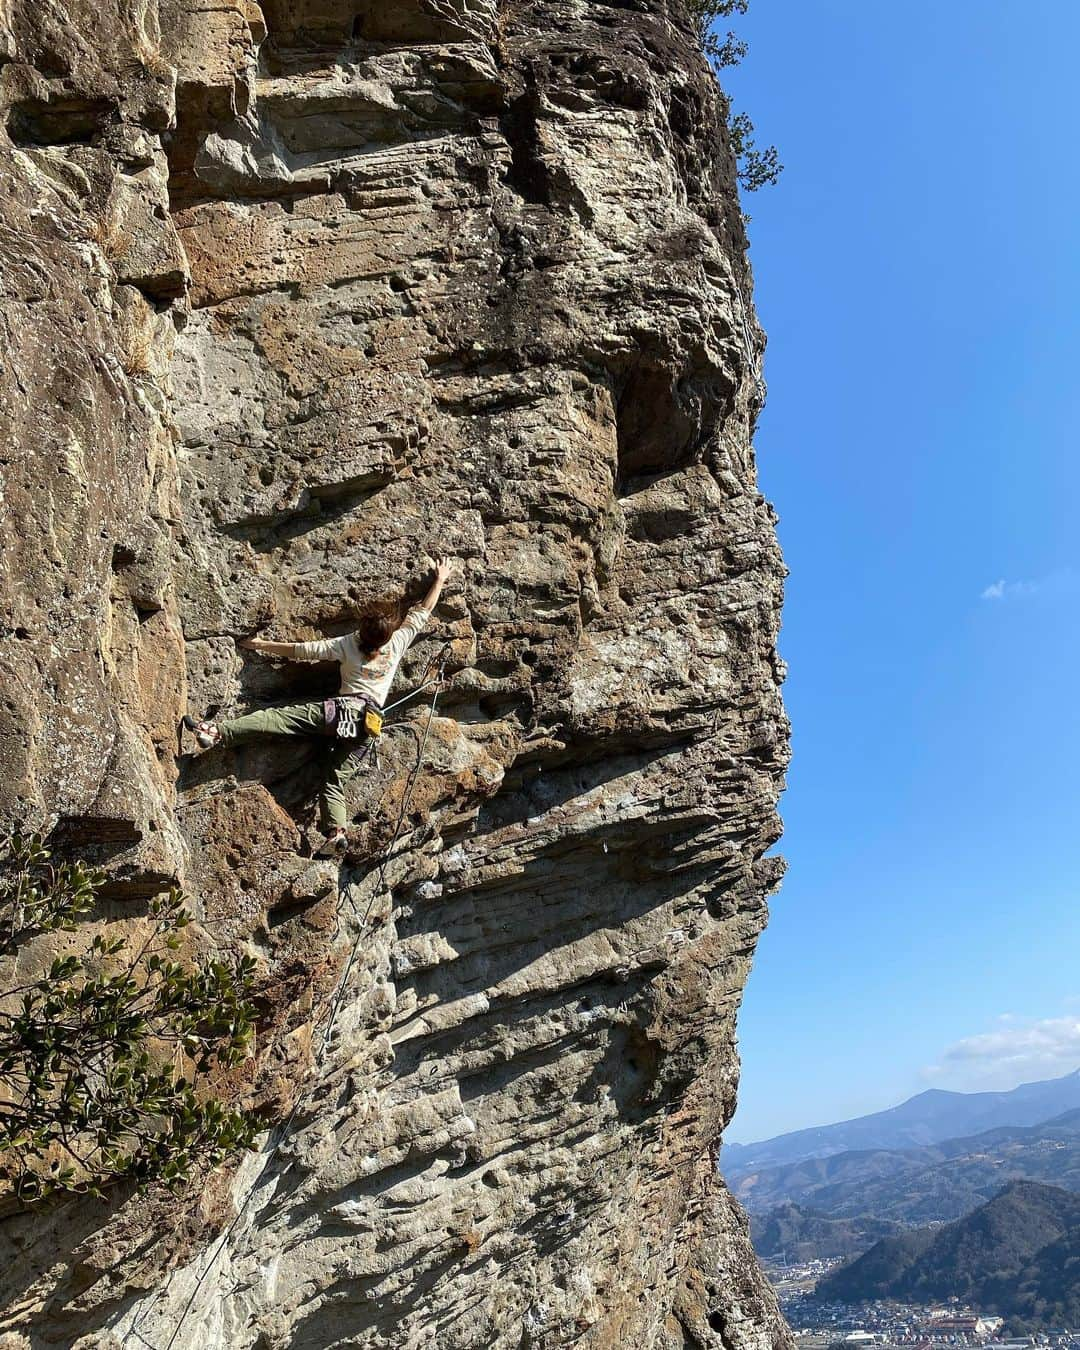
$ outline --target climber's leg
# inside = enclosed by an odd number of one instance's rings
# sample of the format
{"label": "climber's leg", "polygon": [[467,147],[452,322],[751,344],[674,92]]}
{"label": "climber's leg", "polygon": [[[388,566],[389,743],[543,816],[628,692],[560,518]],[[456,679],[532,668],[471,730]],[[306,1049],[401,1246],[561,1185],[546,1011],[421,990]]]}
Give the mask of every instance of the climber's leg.
{"label": "climber's leg", "polygon": [[329,829],[344,830],[349,822],[344,789],[364,764],[373,743],[371,739],[366,737],[358,741],[336,740],[329,746],[329,762],[321,798],[322,813],[324,826]]}
{"label": "climber's leg", "polygon": [[219,742],[222,746],[230,747],[260,735],[304,736],[322,734],[325,730],[324,710],[322,702],[315,701],[262,709],[218,724]]}
{"label": "climber's leg", "polygon": [[348,740],[335,740],[329,748],[329,761],[320,800],[324,827],[327,831],[327,838],[317,851],[320,856],[339,856],[345,854],[347,845],[346,831],[348,823],[348,812],[344,789],[362,766],[372,746],[372,741],[365,737],[359,742]]}

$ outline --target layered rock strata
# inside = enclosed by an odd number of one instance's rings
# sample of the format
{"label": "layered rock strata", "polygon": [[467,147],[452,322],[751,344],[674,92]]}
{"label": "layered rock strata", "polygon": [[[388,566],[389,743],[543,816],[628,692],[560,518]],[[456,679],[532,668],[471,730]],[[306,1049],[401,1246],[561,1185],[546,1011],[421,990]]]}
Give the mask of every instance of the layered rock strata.
{"label": "layered rock strata", "polygon": [[[2,1219],[4,1346],[303,1347],[762,1347],[786,1337],[714,1158],[736,1094],[735,1013],[780,864],[770,856],[787,742],[775,645],[783,570],[752,456],[760,347],[720,98],[677,1],[301,0],[161,0],[9,0],[0,9],[0,436],[5,516],[0,811],[107,867],[112,921],[136,923],[150,894],[176,880],[196,906],[195,944],[259,958],[262,1018],[257,1056],[221,1089],[282,1121],[261,1153],[205,1179],[201,1197],[128,1196]],[[302,638],[347,630],[359,606],[423,583],[422,555],[449,550],[465,567],[401,675],[406,690],[446,642],[448,682],[434,713],[406,707],[355,790],[358,862],[341,870],[308,858],[319,744],[272,743],[176,760],[176,721],[187,705],[214,713],[329,691],[334,671],[245,660],[242,635]]]}

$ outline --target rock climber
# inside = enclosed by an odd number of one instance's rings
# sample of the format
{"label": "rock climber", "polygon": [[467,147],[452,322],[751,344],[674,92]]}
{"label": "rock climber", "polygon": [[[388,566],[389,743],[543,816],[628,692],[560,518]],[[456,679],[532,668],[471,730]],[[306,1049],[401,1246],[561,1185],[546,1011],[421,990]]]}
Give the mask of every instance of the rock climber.
{"label": "rock climber", "polygon": [[216,746],[231,747],[259,735],[330,736],[329,760],[320,797],[322,819],[328,835],[318,852],[322,857],[344,854],[348,819],[344,790],[364,762],[381,727],[381,711],[404,653],[429,621],[454,564],[444,556],[435,565],[435,580],[420,604],[412,607],[398,627],[388,613],[376,612],[364,617],[355,631],[336,638],[297,643],[271,641],[254,638],[241,640],[238,646],[269,656],[309,662],[333,660],[340,662],[340,689],[337,698],[267,708],[218,723],[184,716],[183,723],[203,750]]}

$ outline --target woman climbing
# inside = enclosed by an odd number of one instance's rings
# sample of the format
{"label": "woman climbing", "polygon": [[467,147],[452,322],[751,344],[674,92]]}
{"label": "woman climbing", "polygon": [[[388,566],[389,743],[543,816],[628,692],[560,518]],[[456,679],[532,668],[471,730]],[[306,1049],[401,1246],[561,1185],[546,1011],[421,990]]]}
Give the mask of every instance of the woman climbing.
{"label": "woman climbing", "polygon": [[449,558],[439,559],[434,581],[420,605],[412,607],[396,629],[389,616],[377,613],[365,617],[355,631],[336,638],[299,643],[246,639],[237,644],[258,653],[300,661],[337,660],[340,664],[340,692],[336,699],[305,702],[263,709],[218,723],[184,716],[183,723],[203,750],[216,746],[231,747],[260,734],[295,736],[331,735],[329,762],[320,799],[323,822],[328,834],[318,854],[328,856],[345,853],[347,816],[344,788],[362,766],[382,723],[379,716],[404,653],[429,621],[453,566]]}

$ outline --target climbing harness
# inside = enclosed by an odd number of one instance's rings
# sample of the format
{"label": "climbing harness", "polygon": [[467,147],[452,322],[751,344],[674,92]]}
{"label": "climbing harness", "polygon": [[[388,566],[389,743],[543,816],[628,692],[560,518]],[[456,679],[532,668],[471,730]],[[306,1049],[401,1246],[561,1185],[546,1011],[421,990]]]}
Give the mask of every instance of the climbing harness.
{"label": "climbing harness", "polygon": [[354,739],[358,737],[361,729],[370,737],[379,737],[383,728],[383,712],[365,698],[342,696],[323,700],[325,726],[332,734],[344,739]]}
{"label": "climbing harness", "polygon": [[[377,737],[383,733],[386,715],[441,681],[444,667],[453,646],[448,642],[442,645],[428,662],[418,686],[392,703],[381,709],[363,697],[342,696],[324,699],[324,720],[327,727],[340,737],[351,738],[358,734],[357,729],[361,724],[369,737]],[[439,672],[432,678],[432,671]]]}
{"label": "climbing harness", "polygon": [[[418,738],[417,757],[408,777],[391,840],[382,853],[377,872],[377,879],[357,927],[357,932],[331,1001],[329,1013],[315,1054],[312,1075],[307,1087],[297,1099],[285,1120],[277,1129],[277,1137],[271,1145],[260,1170],[245,1192],[233,1217],[219,1238],[180,1313],[175,1326],[163,1350],[172,1350],[185,1320],[206,1280],[246,1211],[249,1203],[266,1176],[289,1136],[294,1120],[319,1086],[324,1056],[335,1028],[348,986],[348,982],[367,932],[367,924],[375,899],[384,886],[386,869],[402,829],[422,763],[443,680],[450,647],[447,642],[427,665],[422,685],[390,706],[397,707],[426,688],[434,688],[422,737]],[[138,1328],[151,1313],[158,1299],[156,1295],[149,1303],[142,1317],[135,1320],[124,1336],[122,1345],[126,1345],[131,1337],[136,1337],[151,1350],[157,1350]]]}

